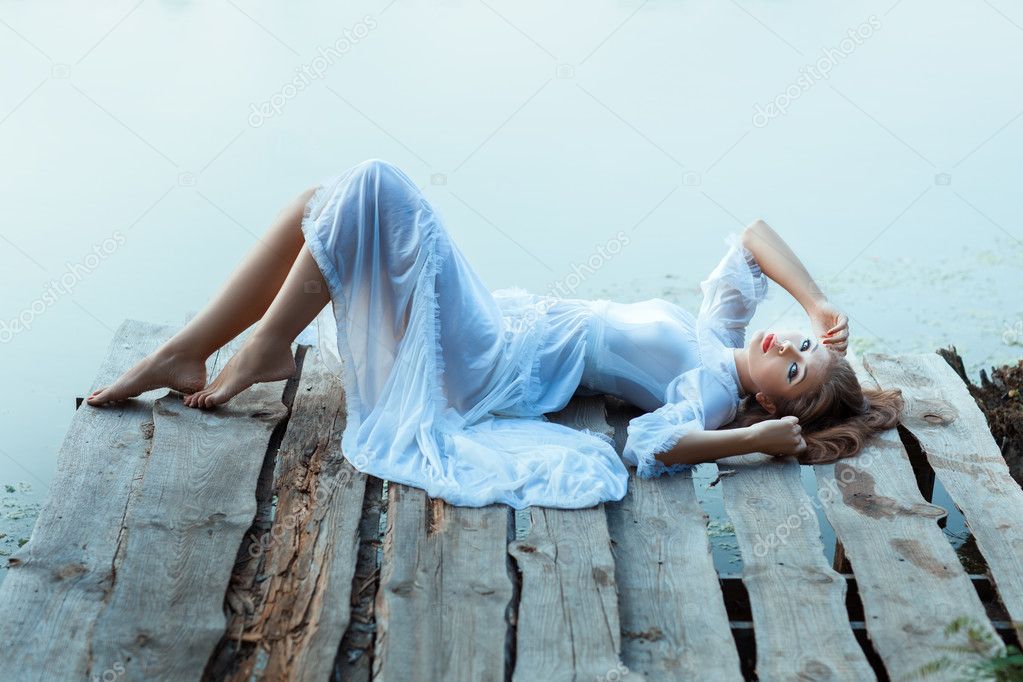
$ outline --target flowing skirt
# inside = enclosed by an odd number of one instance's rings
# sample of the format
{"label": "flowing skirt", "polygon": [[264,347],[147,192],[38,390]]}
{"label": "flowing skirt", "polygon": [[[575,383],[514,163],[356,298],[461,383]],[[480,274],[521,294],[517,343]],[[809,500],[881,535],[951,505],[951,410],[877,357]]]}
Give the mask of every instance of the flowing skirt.
{"label": "flowing skirt", "polygon": [[[388,480],[423,488],[429,495],[459,506],[482,506],[499,501],[520,510],[531,505],[577,509],[625,496],[627,471],[606,436],[547,422],[540,411],[552,406],[551,386],[558,385],[551,366],[540,363],[544,345],[556,342],[542,298],[517,289],[488,291],[450,238],[439,215],[404,171],[382,160],[370,159],[324,181],[307,205],[301,226],[308,246],[330,288],[331,304],[316,318],[322,358],[344,383],[348,414],[341,445],[344,455],[357,470]],[[564,395],[553,396],[553,402],[568,403],[573,383],[562,381]]]}

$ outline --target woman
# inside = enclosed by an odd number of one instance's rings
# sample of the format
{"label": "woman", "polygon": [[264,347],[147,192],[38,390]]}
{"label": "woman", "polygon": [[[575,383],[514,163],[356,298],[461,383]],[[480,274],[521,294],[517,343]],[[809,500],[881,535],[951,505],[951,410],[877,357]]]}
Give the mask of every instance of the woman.
{"label": "woman", "polygon": [[[317,319],[322,357],[344,380],[348,413],[341,450],[357,469],[384,479],[416,486],[455,505],[478,506],[500,501],[519,509],[532,505],[577,508],[623,497],[628,473],[605,435],[549,423],[543,415],[563,408],[575,392],[614,394],[648,411],[630,422],[623,457],[643,478],[685,470],[700,462],[748,452],[798,456],[802,462],[823,462],[856,454],[869,434],[895,425],[901,403],[898,392],[862,390],[844,355],[848,341],[847,317],[829,304],[798,259],[775,232],[760,220],[729,240],[728,252],[701,286],[705,297],[697,316],[658,298],[631,304],[538,296],[519,289],[487,290],[450,239],[440,216],[403,171],[383,161],[371,158],[297,197],[233,274],[216,298],[178,333],[112,384],[87,398],[90,405],[114,403],[162,386],[178,390],[189,407],[211,409],[255,383],[285,379],[296,371],[291,346],[298,334]],[[768,276],[782,286],[807,310],[814,333],[757,331],[744,344],[745,328],[767,290]],[[258,320],[259,325],[208,387],[204,363],[212,353]]]}

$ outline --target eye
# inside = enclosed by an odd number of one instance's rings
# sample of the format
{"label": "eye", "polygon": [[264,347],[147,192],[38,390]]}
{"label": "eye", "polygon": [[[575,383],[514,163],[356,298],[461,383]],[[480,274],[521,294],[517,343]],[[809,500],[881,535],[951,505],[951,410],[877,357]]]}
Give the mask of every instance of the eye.
{"label": "eye", "polygon": [[790,382],[794,379],[798,372],[797,364],[794,361],[790,366],[788,373],[788,379]]}
{"label": "eye", "polygon": [[805,339],[803,343],[801,344],[800,349],[801,351],[805,351],[809,349],[811,345],[811,343],[810,339]]}

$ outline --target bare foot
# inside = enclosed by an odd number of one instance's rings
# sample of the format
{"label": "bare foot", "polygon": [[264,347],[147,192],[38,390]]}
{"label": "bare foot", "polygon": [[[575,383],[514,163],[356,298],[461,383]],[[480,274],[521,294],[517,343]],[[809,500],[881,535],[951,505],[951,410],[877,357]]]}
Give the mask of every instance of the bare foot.
{"label": "bare foot", "polygon": [[119,377],[113,384],[95,391],[86,401],[89,405],[98,406],[111,403],[118,403],[147,391],[164,387],[168,387],[183,393],[192,393],[203,388],[206,382],[206,374],[205,359],[162,348],[153,352]]}
{"label": "bare foot", "polygon": [[292,349],[291,342],[281,339],[263,338],[253,334],[230,359],[215,379],[205,388],[183,398],[183,402],[190,407],[201,408],[210,408],[225,403],[242,391],[256,383],[282,380],[293,376],[297,370]]}

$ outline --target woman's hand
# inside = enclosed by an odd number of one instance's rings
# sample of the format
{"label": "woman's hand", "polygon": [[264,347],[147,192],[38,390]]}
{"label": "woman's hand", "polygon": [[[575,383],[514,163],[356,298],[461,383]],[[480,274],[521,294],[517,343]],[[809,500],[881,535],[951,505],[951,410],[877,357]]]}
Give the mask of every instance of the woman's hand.
{"label": "woman's hand", "polygon": [[849,333],[848,328],[848,317],[828,301],[816,303],[809,313],[812,327],[815,335],[828,347],[844,355],[847,349]]}
{"label": "woman's hand", "polygon": [[754,424],[747,428],[751,429],[752,443],[756,451],[775,456],[799,455],[808,448],[801,434],[801,429],[796,416],[785,416],[777,419],[768,419]]}

